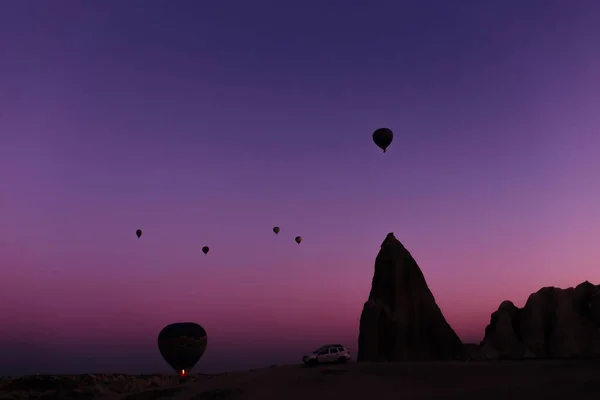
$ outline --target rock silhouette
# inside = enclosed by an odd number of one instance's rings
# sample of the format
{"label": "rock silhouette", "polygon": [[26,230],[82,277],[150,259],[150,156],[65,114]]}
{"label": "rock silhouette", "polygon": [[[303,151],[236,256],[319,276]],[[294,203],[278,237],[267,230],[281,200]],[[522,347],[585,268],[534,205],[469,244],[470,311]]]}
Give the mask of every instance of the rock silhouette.
{"label": "rock silhouette", "polygon": [[445,319],[426,283],[423,273],[407,249],[395,238],[393,233],[389,233],[382,244],[381,249],[376,259],[371,291],[368,300],[364,305],[360,320],[358,361],[401,361],[456,360],[464,359],[465,351],[462,342]]}
{"label": "rock silhouette", "polygon": [[478,353],[472,358],[487,359],[558,358],[583,358],[600,357],[600,285],[594,285],[586,281],[574,288],[561,289],[554,287],[545,287],[530,295],[524,307],[519,310],[511,301],[504,301],[497,310],[491,315],[490,324],[486,327],[485,336]]}

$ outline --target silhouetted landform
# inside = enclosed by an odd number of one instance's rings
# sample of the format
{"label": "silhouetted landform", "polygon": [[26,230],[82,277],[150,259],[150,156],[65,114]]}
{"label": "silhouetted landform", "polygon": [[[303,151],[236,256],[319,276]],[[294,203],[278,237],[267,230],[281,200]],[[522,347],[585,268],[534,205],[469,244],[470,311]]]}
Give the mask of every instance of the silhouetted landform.
{"label": "silhouetted landform", "polygon": [[394,237],[393,233],[389,233],[383,242],[375,263],[375,268],[370,295],[362,310],[360,322],[358,361],[410,361],[527,359],[532,358],[553,359],[600,358],[600,285],[594,285],[586,281],[574,288],[545,287],[530,295],[524,307],[519,309],[510,301],[504,301],[491,316],[490,323],[486,328],[484,340],[479,344],[463,344],[445,319],[426,283],[423,273],[407,249]]}
{"label": "silhouetted landform", "polygon": [[383,242],[375,263],[375,268],[371,290],[368,300],[364,305],[360,320],[358,361],[421,361],[444,360],[464,360],[465,350],[460,339],[445,319],[434,298],[417,263],[406,248],[395,238],[393,233],[389,233]]}
{"label": "silhouetted landform", "polygon": [[573,288],[562,289],[554,287],[545,287],[530,295],[524,307],[519,309],[510,301],[504,301],[491,316],[490,324],[486,327],[484,339],[478,348],[471,347],[469,351],[472,359],[480,359],[571,358],[591,358],[600,357],[600,285],[594,285],[586,281]]}
{"label": "silhouetted landform", "polygon": [[312,368],[299,366],[284,366],[216,375],[191,375],[188,379],[179,381],[176,376],[158,376],[90,375],[63,377],[41,376],[35,377],[36,383],[31,382],[32,377],[0,382],[0,399],[12,400],[23,399],[101,399],[146,400],[170,399],[193,400],[304,400],[358,399],[372,397],[379,399],[409,399],[504,400],[513,398],[544,399],[600,399],[600,360],[550,361],[533,360],[529,362],[517,361],[483,362],[407,362],[372,363],[366,362]]}

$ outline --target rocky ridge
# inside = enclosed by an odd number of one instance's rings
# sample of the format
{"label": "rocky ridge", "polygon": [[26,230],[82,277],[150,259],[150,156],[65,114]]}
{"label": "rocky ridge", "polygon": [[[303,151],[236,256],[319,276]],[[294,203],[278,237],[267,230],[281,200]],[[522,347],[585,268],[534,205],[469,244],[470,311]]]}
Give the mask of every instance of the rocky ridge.
{"label": "rocky ridge", "polygon": [[510,301],[504,301],[491,316],[489,325],[485,328],[485,337],[477,349],[471,351],[471,359],[514,359],[537,358],[559,359],[570,358],[591,358],[600,357],[600,286],[586,281],[573,288],[564,289],[553,287],[545,287],[530,295],[523,308],[518,308]]}

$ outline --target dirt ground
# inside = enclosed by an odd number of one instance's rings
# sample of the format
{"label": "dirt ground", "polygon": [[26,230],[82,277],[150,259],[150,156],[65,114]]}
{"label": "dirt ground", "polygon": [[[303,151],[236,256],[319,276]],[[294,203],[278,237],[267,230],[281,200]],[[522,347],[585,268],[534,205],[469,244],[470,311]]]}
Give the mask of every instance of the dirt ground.
{"label": "dirt ground", "polygon": [[461,400],[476,399],[480,400],[555,399],[600,399],[600,361],[501,361],[495,362],[386,363],[356,363],[311,368],[300,366],[286,366],[219,375],[209,380],[192,383],[177,388],[157,390],[122,396],[118,399],[135,400],[171,399],[202,400],[218,399],[223,400],[301,400],[340,399],[346,398],[371,400],[386,399],[452,399]]}

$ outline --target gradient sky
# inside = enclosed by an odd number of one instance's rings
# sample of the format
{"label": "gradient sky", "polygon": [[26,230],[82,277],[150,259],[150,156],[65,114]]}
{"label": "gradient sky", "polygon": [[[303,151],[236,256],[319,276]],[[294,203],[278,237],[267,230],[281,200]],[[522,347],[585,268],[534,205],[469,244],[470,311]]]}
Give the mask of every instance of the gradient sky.
{"label": "gradient sky", "polygon": [[[209,335],[207,352],[194,371],[218,371],[298,361],[301,354],[327,342],[344,342],[356,354],[359,315],[370,290],[374,259],[386,234],[392,230],[418,261],[444,314],[464,341],[480,341],[491,312],[506,298],[521,307],[529,294],[546,285],[569,286],[588,280],[600,284],[600,5],[596,0],[384,1],[308,0],[152,1],[148,0],[52,1],[4,0],[0,5],[0,374],[79,372],[169,372],[156,347],[156,337],[163,325],[180,320],[202,323]],[[395,140],[385,155],[371,142],[372,130],[384,126],[395,131]],[[200,252],[203,244],[212,247],[208,257]],[[134,236],[137,227],[145,232],[140,241]],[[278,237],[270,231],[275,224],[282,228]],[[293,239],[298,234],[305,239],[299,247]]]}

